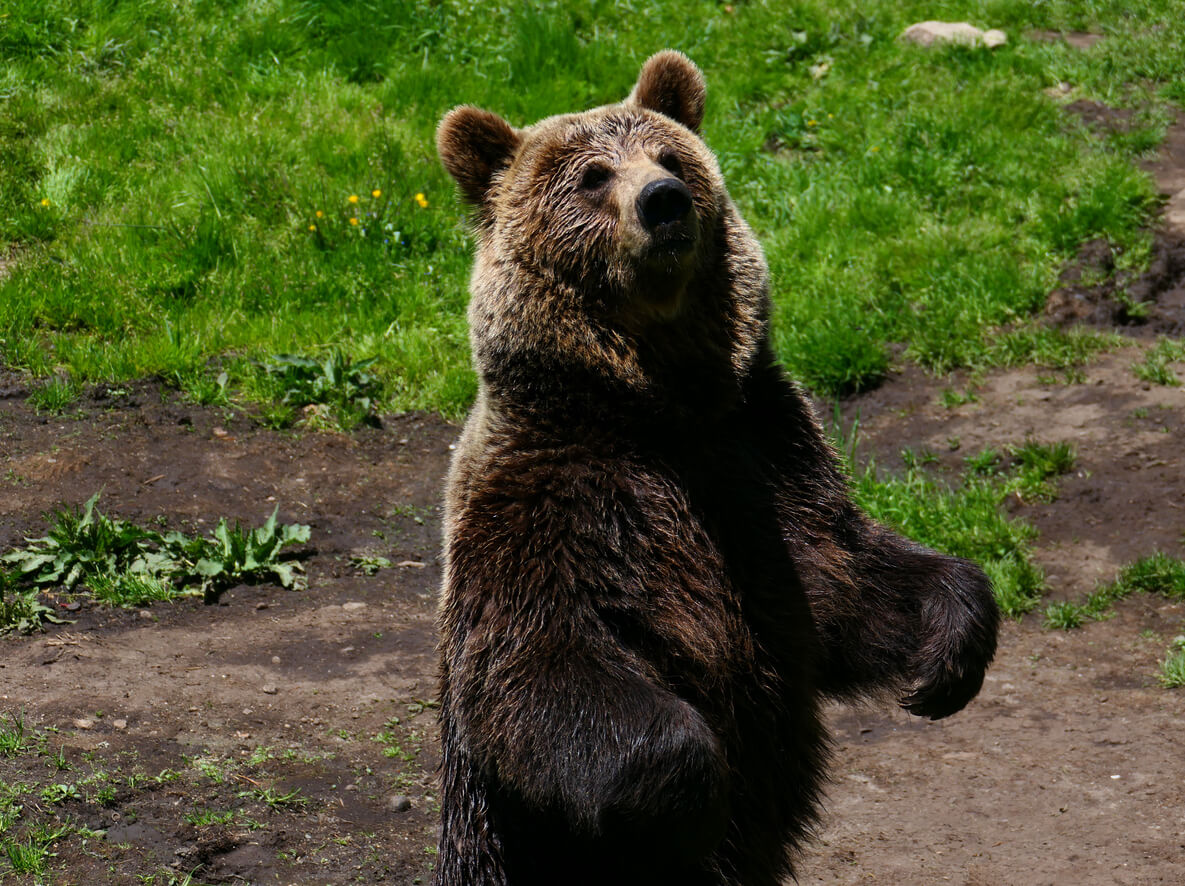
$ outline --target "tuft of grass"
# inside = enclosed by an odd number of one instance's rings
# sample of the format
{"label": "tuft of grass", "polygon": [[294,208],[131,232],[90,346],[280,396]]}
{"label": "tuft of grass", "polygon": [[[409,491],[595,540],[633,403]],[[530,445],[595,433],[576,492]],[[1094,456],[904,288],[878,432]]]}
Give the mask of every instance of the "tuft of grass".
{"label": "tuft of grass", "polygon": [[70,378],[54,377],[28,395],[28,403],[40,414],[60,415],[79,400],[81,393],[80,386]]}
{"label": "tuft of grass", "polygon": [[35,747],[34,737],[27,732],[23,712],[15,715],[5,714],[0,722],[0,756],[12,757],[20,754]]}
{"label": "tuft of grass", "polygon": [[1044,624],[1047,629],[1069,630],[1081,627],[1087,614],[1083,606],[1070,601],[1063,601],[1051,604],[1046,608]]}
{"label": "tuft of grass", "polygon": [[1177,636],[1174,640],[1169,650],[1168,655],[1161,665],[1159,680],[1162,686],[1166,688],[1177,688],[1185,686],[1185,636]]}
{"label": "tuft of grass", "polygon": [[1162,337],[1153,348],[1146,352],[1143,361],[1132,364],[1132,369],[1136,376],[1143,381],[1163,386],[1178,386],[1182,383],[1175,371],[1170,367],[1170,363],[1185,361],[1185,343]]}
{"label": "tuft of grass", "polygon": [[239,798],[248,798],[257,800],[265,804],[271,811],[280,811],[286,809],[302,809],[308,806],[307,798],[300,796],[300,789],[295,789],[285,793],[270,787],[258,787],[238,793]]}
{"label": "tuft of grass", "polygon": [[1031,440],[1011,448],[1011,455],[1020,467],[1012,488],[1025,501],[1052,501],[1056,496],[1056,487],[1052,482],[1053,478],[1070,472],[1075,465],[1076,456],[1071,445],[1065,442],[1046,444]]}
{"label": "tuft of grass", "polygon": [[8,839],[0,837],[0,850],[7,861],[13,873],[30,875],[38,880],[45,875],[48,860],[56,855],[50,847],[69,832],[67,827],[49,828],[42,826],[37,826],[30,829],[24,840]]}
{"label": "tuft of grass", "polygon": [[[1102,620],[1113,616],[1115,603],[1135,593],[1156,594],[1175,601],[1185,600],[1185,561],[1159,552],[1150,556],[1141,558],[1121,570],[1115,581],[1099,586],[1080,603],[1068,602],[1051,605],[1046,611],[1045,627],[1053,629],[1070,629],[1080,627],[1086,618]],[[1162,686],[1169,688],[1185,686],[1185,637],[1176,637],[1161,665],[1158,679]]]}

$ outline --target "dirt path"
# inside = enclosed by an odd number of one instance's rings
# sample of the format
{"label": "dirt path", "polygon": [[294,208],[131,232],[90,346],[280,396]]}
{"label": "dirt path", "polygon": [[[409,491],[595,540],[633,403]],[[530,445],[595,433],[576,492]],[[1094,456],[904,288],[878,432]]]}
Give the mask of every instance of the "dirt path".
{"label": "dirt path", "polygon": [[[258,523],[278,501],[281,519],[311,523],[308,592],[295,593],[264,586],[236,588],[215,608],[194,602],[130,612],[85,609],[45,635],[0,638],[0,710],[48,733],[44,752],[0,758],[0,781],[42,784],[59,748],[69,768],[51,780],[83,784],[80,797],[54,806],[31,794],[23,802],[47,821],[79,821],[107,836],[60,841],[53,867],[61,883],[128,883],[136,875],[197,870],[200,882],[307,883],[428,882],[435,839],[435,721],[430,708],[435,668],[433,617],[438,574],[438,492],[455,428],[429,416],[402,417],[352,436],[276,434],[207,410],[166,402],[152,385],[90,399],[74,417],[46,420],[27,408],[17,379],[8,378],[0,402],[0,445],[7,454],[0,498],[0,547],[43,529],[42,511],[103,489],[101,509],[143,523],[161,516],[191,531],[207,530],[221,514]],[[964,713],[940,724],[920,723],[895,712],[836,709],[832,715],[838,750],[825,827],[802,865],[804,883],[1185,883],[1185,801],[1178,732],[1185,715],[1185,693],[1158,689],[1153,676],[1170,638],[1185,629],[1182,606],[1135,597],[1121,604],[1117,618],[1071,633],[1045,632],[1037,615],[1008,626],[982,696]],[[1002,372],[983,379],[975,402],[949,409],[940,405],[941,384],[911,370],[844,409],[861,417],[861,451],[894,468],[900,448],[931,449],[953,474],[967,453],[1035,438],[1075,442],[1080,466],[1051,505],[1016,506],[1040,528],[1039,559],[1048,571],[1051,598],[1076,597],[1135,557],[1158,549],[1181,555],[1185,529],[1184,394],[1180,388],[1143,385],[1128,368],[1146,343],[1105,355],[1077,384],[1038,381],[1034,372]],[[410,564],[366,576],[349,567],[348,557],[363,552]],[[305,806],[269,805],[259,794],[269,788],[278,797],[298,788]],[[103,783],[115,788],[107,803],[95,800]],[[202,821],[202,813],[234,816],[221,824]]]}

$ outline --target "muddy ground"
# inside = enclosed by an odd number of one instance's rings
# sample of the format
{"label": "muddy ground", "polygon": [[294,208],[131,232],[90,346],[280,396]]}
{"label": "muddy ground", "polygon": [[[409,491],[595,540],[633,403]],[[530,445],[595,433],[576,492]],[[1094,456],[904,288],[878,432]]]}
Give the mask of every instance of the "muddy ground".
{"label": "muddy ground", "polygon": [[[44,530],[43,512],[102,490],[99,509],[122,518],[205,533],[222,515],[257,524],[278,504],[281,520],[311,525],[311,542],[300,551],[310,582],[302,593],[265,585],[234,588],[214,607],[195,600],[128,611],[83,606],[43,634],[0,637],[0,731],[26,730],[25,749],[0,758],[0,812],[6,794],[22,807],[22,823],[72,830],[52,843],[45,883],[193,883],[428,883],[437,840],[434,609],[439,581],[439,491],[457,428],[429,415],[398,416],[348,435],[265,431],[242,415],[187,405],[152,382],[95,390],[63,417],[39,416],[26,401],[25,379],[0,375],[0,551]],[[800,865],[802,883],[1141,884],[1185,882],[1184,690],[1161,689],[1155,676],[1172,638],[1185,632],[1185,606],[1137,596],[1118,604],[1116,617],[1069,633],[1045,630],[1039,612],[1004,626],[998,658],[978,699],[963,713],[934,725],[885,709],[833,708],[836,758],[823,826]],[[1074,376],[1029,368],[936,380],[907,368],[876,391],[842,404],[847,423],[859,418],[859,457],[898,469],[901,448],[934,453],[937,469],[956,479],[967,454],[1031,440],[1073,442],[1079,459],[1052,504],[1009,502],[1010,510],[1038,527],[1037,559],[1047,573],[1049,600],[1079,598],[1133,559],[1157,550],[1185,557],[1185,389],[1142,383],[1131,371],[1158,331],[1178,335],[1185,283],[1176,270],[1173,177],[1185,171],[1185,129],[1175,128],[1157,169],[1169,207],[1151,277],[1134,281],[1152,308],[1135,319],[1117,308],[1117,288],[1090,289],[1070,270],[1050,308],[1049,322],[1112,325],[1131,338]],[[395,565],[368,576],[349,563],[357,555],[383,556]],[[941,392],[975,390],[976,401],[942,406]],[[0,857],[0,882],[33,883],[39,878],[12,873]],[[1093,245],[1080,264],[1107,262],[1106,252]]]}

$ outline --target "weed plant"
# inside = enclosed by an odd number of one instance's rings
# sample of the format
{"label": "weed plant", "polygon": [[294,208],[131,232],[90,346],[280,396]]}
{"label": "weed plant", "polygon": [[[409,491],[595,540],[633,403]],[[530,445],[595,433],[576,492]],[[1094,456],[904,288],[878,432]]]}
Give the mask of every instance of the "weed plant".
{"label": "weed plant", "polygon": [[[884,373],[896,348],[932,370],[1030,362],[1074,366],[1107,341],[1098,335],[1050,331],[1030,322],[1064,263],[1086,239],[1105,237],[1129,255],[1148,255],[1143,227],[1156,206],[1155,187],[1131,162],[1158,143],[1168,120],[1166,101],[1185,101],[1185,0],[955,3],[943,15],[1006,29],[1010,42],[997,50],[907,47],[896,39],[906,24],[934,16],[928,4],[807,0],[784,4],[608,4],[594,0],[538,5],[473,2],[358,4],[337,0],[114,4],[100,0],[10,0],[0,23],[0,168],[0,251],[19,245],[19,259],[0,283],[0,361],[44,375],[63,370],[78,382],[159,375],[194,380],[218,357],[231,385],[250,391],[254,364],[275,353],[313,355],[331,346],[353,361],[375,357],[383,409],[431,408],[456,416],[474,397],[463,316],[470,256],[463,210],[433,153],[433,131],[444,111],[462,100],[495,109],[518,124],[624,97],[644,57],[667,45],[684,50],[704,68],[711,88],[703,135],[718,155],[733,196],[765,245],[773,276],[773,337],[778,355],[810,388],[833,393],[866,388]],[[1080,97],[1133,109],[1123,131],[1096,131],[1058,106]],[[1107,38],[1088,52],[1024,38],[1033,29],[1102,31]],[[1075,88],[1065,99],[1045,91],[1063,81]]]}
{"label": "weed plant", "polygon": [[277,523],[278,506],[262,526],[251,529],[221,518],[209,537],[192,537],[176,531],[162,533],[102,514],[96,508],[98,492],[80,508],[64,508],[51,515],[48,534],[0,557],[0,630],[31,631],[45,621],[57,621],[51,609],[38,601],[37,591],[51,589],[72,592],[84,585],[96,601],[119,606],[138,606],[200,593],[206,603],[216,602],[222,593],[234,584],[273,581],[286,588],[304,588],[303,567],[299,562],[281,557],[284,548],[309,541],[309,526]]}

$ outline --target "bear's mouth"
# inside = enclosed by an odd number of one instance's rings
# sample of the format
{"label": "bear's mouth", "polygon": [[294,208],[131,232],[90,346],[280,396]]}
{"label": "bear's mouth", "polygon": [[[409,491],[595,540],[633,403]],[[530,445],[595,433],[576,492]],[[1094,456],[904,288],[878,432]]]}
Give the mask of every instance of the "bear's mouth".
{"label": "bear's mouth", "polygon": [[657,225],[651,232],[651,240],[648,252],[654,257],[674,257],[683,255],[691,251],[695,245],[696,237],[691,225],[683,220]]}

